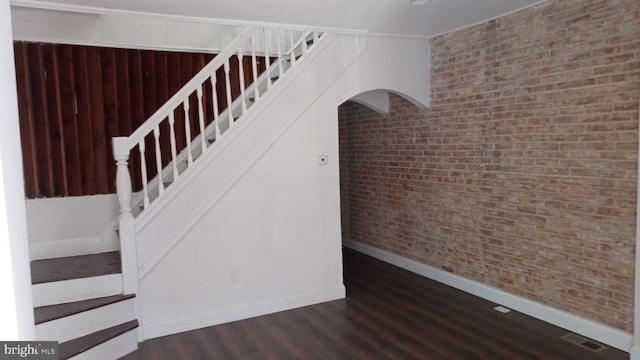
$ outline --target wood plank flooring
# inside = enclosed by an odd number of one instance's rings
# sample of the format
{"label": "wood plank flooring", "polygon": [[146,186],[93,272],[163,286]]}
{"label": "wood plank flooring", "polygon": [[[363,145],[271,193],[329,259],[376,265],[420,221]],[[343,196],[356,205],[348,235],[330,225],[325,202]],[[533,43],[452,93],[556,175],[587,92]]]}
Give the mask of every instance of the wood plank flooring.
{"label": "wood plank flooring", "polygon": [[628,359],[627,353],[608,347],[598,353],[562,339],[568,331],[534,319],[514,311],[504,314],[492,309],[497,305],[345,248],[344,255],[346,299],[326,303],[145,341],[137,351],[126,356],[124,360],[143,359],[394,359],[508,359],[553,359],[570,360],[605,359],[609,360]]}

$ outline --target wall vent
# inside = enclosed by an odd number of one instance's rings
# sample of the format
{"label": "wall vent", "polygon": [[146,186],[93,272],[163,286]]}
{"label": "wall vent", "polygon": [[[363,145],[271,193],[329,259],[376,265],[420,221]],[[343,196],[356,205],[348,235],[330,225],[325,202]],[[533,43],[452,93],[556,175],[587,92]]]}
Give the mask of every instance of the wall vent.
{"label": "wall vent", "polygon": [[604,350],[608,347],[602,344],[582,336],[572,333],[570,333],[563,336],[562,335],[562,339],[587,349],[594,352],[599,352]]}

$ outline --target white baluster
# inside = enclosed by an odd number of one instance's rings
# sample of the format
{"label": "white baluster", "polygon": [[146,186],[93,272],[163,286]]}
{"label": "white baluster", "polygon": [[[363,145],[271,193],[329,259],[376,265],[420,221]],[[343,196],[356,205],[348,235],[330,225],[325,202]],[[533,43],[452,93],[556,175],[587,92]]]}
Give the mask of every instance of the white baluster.
{"label": "white baluster", "polygon": [[202,86],[200,86],[197,90],[198,107],[199,123],[200,130],[201,146],[201,153],[205,153],[204,152],[206,148],[205,129],[204,120],[203,97],[203,93]]}
{"label": "white baluster", "polygon": [[243,58],[242,49],[238,50],[239,72],[239,78],[241,97],[242,110],[242,114],[246,113],[247,109],[247,107],[245,95],[245,86],[244,69]]}
{"label": "white baluster", "polygon": [[190,127],[189,108],[189,98],[184,100],[183,105],[184,115],[185,135],[186,143],[188,160],[188,164],[190,167],[193,163],[193,158],[191,150],[191,131]]}
{"label": "white baluster", "polygon": [[282,32],[282,30],[278,30],[277,48],[278,56],[278,67],[279,77],[282,77],[284,73],[283,63],[282,50],[281,42],[283,41]]}
{"label": "white baluster", "polygon": [[295,65],[296,61],[295,49],[294,47],[295,43],[294,36],[294,32],[292,29],[290,32],[289,30],[290,48],[290,61],[292,66]]}
{"label": "white baluster", "polygon": [[147,169],[145,155],[145,142],[144,137],[138,144],[140,154],[141,166],[140,164],[141,170],[142,180],[144,200],[144,206],[146,209],[149,205],[149,199],[147,185],[148,187]]}
{"label": "white baluster", "polygon": [[213,75],[211,78],[212,94],[213,100],[213,106],[215,133],[215,139],[218,140],[220,136],[219,117],[219,113],[217,93],[216,85],[217,81],[217,76],[215,71]]}
{"label": "white baluster", "polygon": [[302,42],[302,51],[301,55],[305,55],[306,54],[308,50],[307,37],[307,33],[303,33]]}
{"label": "white baluster", "polygon": [[230,75],[229,73],[230,69],[229,60],[228,58],[225,62],[224,66],[226,85],[227,108],[229,119],[229,127],[230,129],[234,122],[233,115],[231,109],[232,97],[231,92],[230,79]]}
{"label": "white baluster", "polygon": [[255,101],[257,102],[260,96],[260,93],[257,81],[256,81],[258,77],[256,56],[255,45],[256,38],[253,35],[250,40],[251,45],[252,57],[252,69],[254,81],[254,93]]}
{"label": "white baluster", "polygon": [[179,176],[177,164],[177,152],[176,145],[175,128],[174,124],[175,124],[174,112],[172,110],[169,114],[170,135],[171,149],[172,160],[173,168],[173,181],[175,182]]}
{"label": "white baluster", "polygon": [[128,138],[124,137],[118,137],[113,139],[112,145],[117,168],[116,173],[116,187],[117,195],[120,207],[119,224],[120,250],[124,294],[133,294],[137,293],[138,287],[137,252],[135,238],[135,224],[131,206],[132,187],[131,178],[128,168],[129,150]]}
{"label": "white baluster", "polygon": [[270,59],[268,43],[269,43],[268,38],[268,36],[266,28],[262,28],[263,32],[262,31],[264,41],[265,57],[266,66],[265,70],[267,77],[267,89],[268,89],[272,86],[272,82],[270,70]]}
{"label": "white baluster", "polygon": [[161,157],[159,135],[160,135],[159,126],[157,123],[153,130],[155,143],[155,152],[157,172],[158,182],[159,194],[162,194],[164,191],[164,185],[162,177],[162,162]]}

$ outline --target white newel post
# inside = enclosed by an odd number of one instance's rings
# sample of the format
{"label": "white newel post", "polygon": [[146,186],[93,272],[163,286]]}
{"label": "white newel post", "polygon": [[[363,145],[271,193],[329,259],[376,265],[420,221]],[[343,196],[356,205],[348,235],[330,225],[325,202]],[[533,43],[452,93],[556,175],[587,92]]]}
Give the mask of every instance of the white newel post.
{"label": "white newel post", "polygon": [[113,151],[116,162],[117,169],[116,174],[116,189],[120,207],[119,224],[119,232],[124,294],[137,294],[138,284],[137,250],[135,239],[135,225],[131,207],[132,187],[131,179],[128,167],[128,160],[130,151],[128,137],[117,137],[113,139]]}

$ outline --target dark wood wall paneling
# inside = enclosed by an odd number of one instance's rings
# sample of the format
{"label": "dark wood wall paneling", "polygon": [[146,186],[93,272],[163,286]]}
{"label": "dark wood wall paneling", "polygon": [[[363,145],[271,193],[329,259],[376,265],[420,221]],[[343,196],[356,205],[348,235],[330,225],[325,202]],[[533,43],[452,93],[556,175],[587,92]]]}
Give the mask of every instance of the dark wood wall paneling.
{"label": "dark wood wall paneling", "polygon": [[[111,149],[111,139],[115,136],[128,136],[213,58],[214,54],[205,54],[22,42],[14,42],[26,197],[35,198],[115,193],[115,164]],[[150,180],[156,173],[154,145],[151,137],[147,137],[145,158]],[[161,124],[162,161],[164,166],[170,161],[169,132],[168,122]],[[186,146],[183,111],[175,111],[177,145],[180,150]],[[197,97],[190,97],[190,125],[192,138],[199,134]],[[129,163],[136,191],[141,187],[139,169],[140,155],[134,150]],[[223,71],[217,73],[217,90],[220,112],[227,107]],[[232,95],[236,96],[240,93],[238,60],[231,58]],[[206,86],[204,92],[206,125],[212,121],[212,91]],[[243,60],[246,85],[252,84],[253,79],[250,58],[246,56]],[[264,59],[259,59],[259,73],[265,70]]]}

